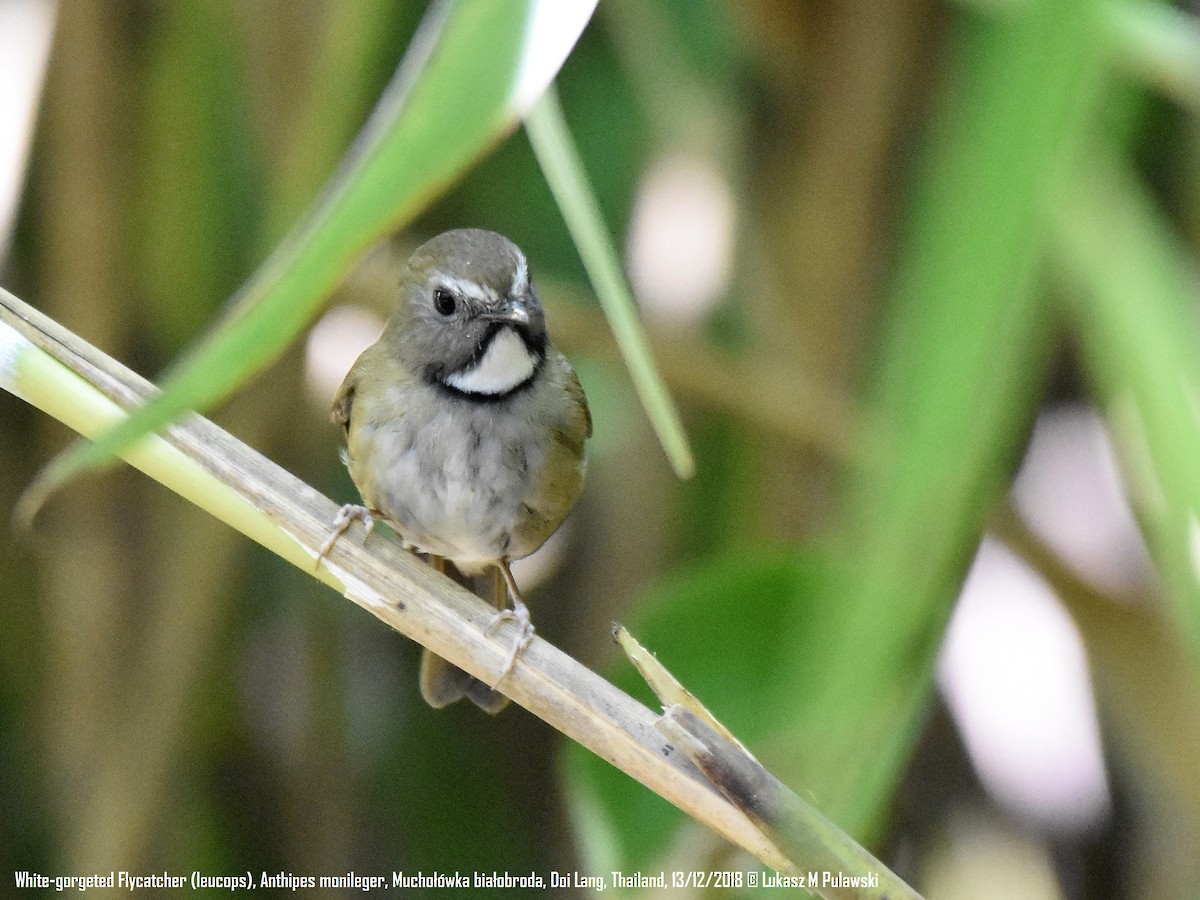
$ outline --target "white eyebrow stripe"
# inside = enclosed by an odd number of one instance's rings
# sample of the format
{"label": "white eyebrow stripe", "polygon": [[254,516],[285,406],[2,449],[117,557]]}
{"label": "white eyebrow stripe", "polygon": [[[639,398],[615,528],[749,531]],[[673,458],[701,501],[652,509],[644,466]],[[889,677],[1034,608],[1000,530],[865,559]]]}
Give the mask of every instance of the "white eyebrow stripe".
{"label": "white eyebrow stripe", "polygon": [[527,290],[529,286],[529,280],[527,260],[522,251],[518,248],[514,247],[517,264],[513,277],[509,296],[516,297],[523,295]]}
{"label": "white eyebrow stripe", "polygon": [[450,275],[445,275],[439,272],[438,281],[447,288],[462,297],[474,300],[480,304],[495,303],[500,299],[494,289],[489,286],[480,284],[474,281]]}

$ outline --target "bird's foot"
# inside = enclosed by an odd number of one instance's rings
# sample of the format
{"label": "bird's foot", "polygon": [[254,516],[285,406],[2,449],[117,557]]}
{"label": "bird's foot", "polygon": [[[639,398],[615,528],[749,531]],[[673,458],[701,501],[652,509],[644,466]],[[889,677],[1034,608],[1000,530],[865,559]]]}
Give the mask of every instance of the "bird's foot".
{"label": "bird's foot", "polygon": [[338,540],[356,520],[362,522],[365,528],[365,536],[370,534],[373,529],[378,512],[362,505],[352,504],[347,504],[341,507],[332,524],[332,531],[320,547],[316,559],[314,568],[319,567],[322,560],[326,558]]}
{"label": "bird's foot", "polygon": [[506,561],[502,561],[499,566],[513,604],[512,609],[502,609],[493,616],[485,630],[489,634],[504,621],[513,621],[517,627],[517,634],[509,655],[493,687],[496,688],[513,669],[517,659],[533,639],[535,630],[531,620],[528,608],[521,597]]}

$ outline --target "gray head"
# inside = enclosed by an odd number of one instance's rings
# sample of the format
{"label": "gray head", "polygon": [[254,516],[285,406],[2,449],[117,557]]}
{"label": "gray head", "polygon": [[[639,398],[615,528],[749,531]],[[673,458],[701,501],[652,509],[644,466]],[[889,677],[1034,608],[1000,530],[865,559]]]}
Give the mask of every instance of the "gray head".
{"label": "gray head", "polygon": [[476,229],[446,231],[422,245],[412,255],[401,278],[398,305],[387,328],[387,337],[398,356],[416,376],[451,393],[483,400],[502,398],[528,385],[543,363],[547,341],[543,311],[531,284],[526,257],[516,245],[496,232]]}

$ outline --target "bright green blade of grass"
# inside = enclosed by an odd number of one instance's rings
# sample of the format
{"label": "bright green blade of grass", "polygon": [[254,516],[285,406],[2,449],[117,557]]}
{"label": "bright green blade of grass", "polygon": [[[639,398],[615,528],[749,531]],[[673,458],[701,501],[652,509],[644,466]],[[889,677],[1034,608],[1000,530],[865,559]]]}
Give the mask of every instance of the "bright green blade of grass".
{"label": "bright green blade of grass", "polygon": [[[790,786],[851,834],[869,841],[923,720],[937,648],[956,590],[995,500],[1002,495],[1040,396],[1054,322],[1040,290],[1046,234],[1045,197],[1080,144],[1105,60],[1096,7],[1085,0],[1031,4],[995,20],[972,19],[956,36],[958,60],[930,131],[930,149],[913,185],[870,384],[867,435],[876,436],[849,486],[847,526],[832,560],[800,553],[776,563],[752,553],[739,554],[736,562],[703,568],[674,590],[663,590],[633,629],[752,749],[771,761]],[[678,817],[578,754],[568,754],[572,782],[582,781],[627,864],[648,866],[681,842]]]}
{"label": "bright green blade of grass", "polygon": [[958,59],[965,65],[953,75],[934,124],[930,148],[907,213],[870,390],[867,433],[877,438],[864,457],[872,461],[850,489],[848,527],[838,547],[840,576],[826,582],[817,615],[797,619],[795,681],[798,784],[812,789],[824,811],[855,835],[877,821],[921,723],[931,684],[934,660],[957,589],[994,503],[1003,495],[1042,392],[1052,321],[1041,291],[1048,191],[1078,154],[1107,59],[1099,6],[1090,0],[1048,0],[1016,7],[992,18],[971,20]]}
{"label": "bright green blade of grass", "polygon": [[556,93],[551,86],[529,114],[525,124],[535,154],[562,213],[614,335],[641,402],[677,475],[686,479],[693,474],[695,464],[678,412],[657,370],[629,287],[622,274],[616,251],[604,225],[597,201],[591,191],[581,160],[568,131]]}
{"label": "bright green blade of grass", "polygon": [[549,84],[590,17],[596,0],[509,0],[448,0],[433,4],[392,81],[363,130],[315,205],[234,299],[232,314],[168,374],[160,397],[93,444],[75,447],[52,462],[28,493],[22,510],[27,516],[57,486],[85,467],[99,464],[140,435],[159,428],[187,409],[203,410],[221,400],[277,356],[314,317],[324,299],[358,255],[382,235],[411,219],[517,122]]}
{"label": "bright green blade of grass", "polygon": [[1128,484],[1178,623],[1196,658],[1200,660],[1200,319],[1197,312],[1198,267],[1137,178],[1112,155],[1097,152],[1087,157],[1088,166],[1065,184],[1055,211],[1055,245],[1072,289],[1064,296],[1064,308],[1080,334],[1080,350],[1113,429]]}

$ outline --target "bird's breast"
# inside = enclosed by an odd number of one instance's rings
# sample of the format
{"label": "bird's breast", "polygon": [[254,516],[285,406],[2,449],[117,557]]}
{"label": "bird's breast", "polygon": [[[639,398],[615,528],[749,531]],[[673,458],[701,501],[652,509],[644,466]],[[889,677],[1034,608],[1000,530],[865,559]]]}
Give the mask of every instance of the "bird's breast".
{"label": "bird's breast", "polygon": [[384,512],[400,531],[403,538],[418,549],[467,564],[490,562],[502,557],[520,558],[537,548],[568,512],[575,493],[568,496],[561,512],[536,508],[527,501],[540,494],[539,483],[558,478],[549,462],[553,455],[552,436],[531,415],[528,402],[506,406],[452,402],[431,390],[415,397],[412,387],[383,408],[405,410],[399,417],[367,417],[355,426],[350,448],[351,474],[367,502]]}

